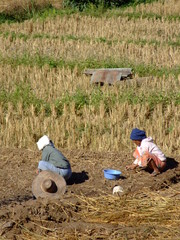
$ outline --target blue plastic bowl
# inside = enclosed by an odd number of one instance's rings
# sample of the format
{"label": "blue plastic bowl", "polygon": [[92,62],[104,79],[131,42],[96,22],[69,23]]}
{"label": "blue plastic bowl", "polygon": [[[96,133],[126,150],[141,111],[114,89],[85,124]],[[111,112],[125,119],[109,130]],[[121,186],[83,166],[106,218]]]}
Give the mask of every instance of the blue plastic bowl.
{"label": "blue plastic bowl", "polygon": [[121,174],[121,172],[117,170],[109,169],[105,169],[104,172],[104,176],[106,179],[115,180],[119,179]]}

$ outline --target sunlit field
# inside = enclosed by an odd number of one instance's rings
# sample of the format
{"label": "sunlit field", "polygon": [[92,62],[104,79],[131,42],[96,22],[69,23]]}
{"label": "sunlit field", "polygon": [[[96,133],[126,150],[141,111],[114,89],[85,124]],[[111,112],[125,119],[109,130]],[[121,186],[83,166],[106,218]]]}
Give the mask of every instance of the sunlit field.
{"label": "sunlit field", "polygon": [[[167,18],[167,16],[176,16],[179,6],[178,1],[174,1],[175,9],[169,1],[165,1],[165,3],[155,2],[146,6],[141,4],[135,8],[130,7],[123,10],[110,10],[100,18],[76,13],[69,15],[60,15],[58,11],[18,23],[4,23],[0,25],[0,43],[1,47],[0,54],[1,89],[0,96],[1,104],[0,108],[1,116],[0,142],[2,146],[34,147],[33,133],[48,134],[63,148],[78,148],[115,151],[122,149],[131,149],[129,138],[130,131],[134,127],[145,129],[167,153],[179,153],[180,134],[179,123],[179,115],[180,94],[179,89],[180,77],[179,18]],[[131,67],[133,71],[133,79],[131,85],[125,83],[115,86],[107,86],[101,87],[90,85],[90,77],[83,74],[84,70],[88,68],[102,68],[106,67]],[[148,81],[144,80],[139,86],[135,79],[140,77],[148,77]],[[161,17],[155,17],[157,13]]]}
{"label": "sunlit field", "polygon": [[[31,1],[20,1],[7,0],[0,4],[0,130],[1,164],[0,170],[2,191],[0,201],[0,236],[6,240],[6,234],[14,239],[65,239],[69,240],[116,239],[179,239],[180,234],[179,229],[179,170],[174,167],[152,180],[149,173],[123,171],[129,162],[134,146],[130,140],[131,129],[136,127],[145,130],[148,136],[151,136],[166,155],[178,161],[180,153],[180,19],[180,4],[179,0],[152,1],[152,3],[106,10],[92,6],[84,12],[63,8],[63,1],[36,1],[36,9]],[[57,147],[63,151],[71,161],[73,170],[77,176],[83,176],[84,180],[68,186],[69,190],[65,197],[51,203],[39,200],[35,201],[31,199],[31,184],[39,157],[36,144],[37,137],[48,134]],[[90,83],[91,77],[85,74],[85,70],[99,68],[132,68],[132,79],[121,81],[114,85],[94,85]],[[126,176],[117,183],[124,184],[124,192],[122,196],[111,195],[113,184],[103,178],[102,168],[109,166],[120,167]],[[6,229],[1,228],[8,218]],[[85,178],[86,170],[89,177]],[[7,176],[5,169],[9,169]]]}

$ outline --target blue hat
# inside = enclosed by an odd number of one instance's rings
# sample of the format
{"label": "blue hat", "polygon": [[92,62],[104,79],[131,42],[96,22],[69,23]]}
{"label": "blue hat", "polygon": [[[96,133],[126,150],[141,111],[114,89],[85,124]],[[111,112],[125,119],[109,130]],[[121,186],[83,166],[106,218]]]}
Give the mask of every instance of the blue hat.
{"label": "blue hat", "polygon": [[135,128],[134,128],[131,133],[130,138],[132,140],[142,140],[146,138],[146,134],[145,131]]}

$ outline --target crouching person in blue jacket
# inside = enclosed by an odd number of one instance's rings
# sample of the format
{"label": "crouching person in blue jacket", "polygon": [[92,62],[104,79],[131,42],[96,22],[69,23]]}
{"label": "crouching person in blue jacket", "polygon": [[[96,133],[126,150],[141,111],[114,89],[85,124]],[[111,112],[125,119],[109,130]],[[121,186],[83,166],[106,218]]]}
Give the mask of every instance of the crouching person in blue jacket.
{"label": "crouching person in blue jacket", "polygon": [[62,176],[66,180],[68,180],[71,176],[72,175],[71,166],[69,162],[65,156],[57,149],[55,148],[53,142],[48,138],[49,137],[45,135],[39,139],[37,143],[38,149],[41,150],[42,150],[42,158],[39,162],[38,167],[38,172],[45,170],[47,170],[55,172]]}

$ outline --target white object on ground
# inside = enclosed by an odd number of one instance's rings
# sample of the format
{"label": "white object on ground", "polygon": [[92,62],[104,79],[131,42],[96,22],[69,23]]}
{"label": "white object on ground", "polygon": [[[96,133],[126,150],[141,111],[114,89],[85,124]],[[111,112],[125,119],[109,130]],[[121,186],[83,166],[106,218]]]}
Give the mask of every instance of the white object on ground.
{"label": "white object on ground", "polygon": [[113,189],[113,194],[123,193],[121,192],[123,192],[123,188],[120,186],[115,186]]}

